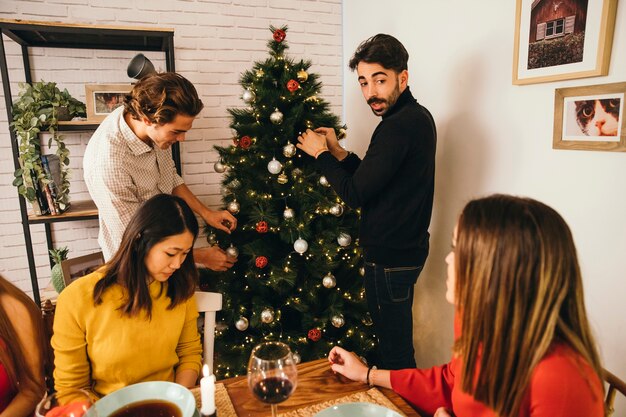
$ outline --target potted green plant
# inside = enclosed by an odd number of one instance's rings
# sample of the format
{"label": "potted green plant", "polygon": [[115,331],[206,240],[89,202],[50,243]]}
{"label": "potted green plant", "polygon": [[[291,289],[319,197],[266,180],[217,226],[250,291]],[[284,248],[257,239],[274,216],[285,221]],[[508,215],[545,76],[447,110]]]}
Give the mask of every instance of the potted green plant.
{"label": "potted green plant", "polygon": [[[67,90],[60,91],[54,82],[42,82],[29,83],[19,83],[20,90],[18,99],[12,104],[13,118],[11,126],[18,138],[20,168],[15,171],[13,185],[17,187],[19,193],[32,203],[36,213],[41,207],[42,199],[52,198],[53,207],[49,207],[52,215],[65,211],[69,206],[69,151],[64,143],[64,136],[58,133],[59,114],[64,115],[66,119],[78,116],[85,117],[85,105],[72,97]],[[56,144],[56,154],[60,162],[60,176],[54,184],[50,185],[53,179],[47,166],[42,164],[41,145],[39,134],[47,131],[51,135],[47,146],[51,147],[53,142]],[[52,193],[42,195],[46,188],[52,189]]]}

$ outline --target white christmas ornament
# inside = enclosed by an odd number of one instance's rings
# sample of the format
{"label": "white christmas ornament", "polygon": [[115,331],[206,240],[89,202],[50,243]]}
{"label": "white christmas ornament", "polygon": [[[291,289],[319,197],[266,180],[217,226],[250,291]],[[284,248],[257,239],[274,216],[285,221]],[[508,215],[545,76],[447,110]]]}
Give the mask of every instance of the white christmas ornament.
{"label": "white christmas ornament", "polygon": [[226,253],[228,256],[236,258],[239,254],[239,250],[231,244],[226,250]]}
{"label": "white christmas ornament", "polygon": [[340,315],[336,315],[331,318],[332,325],[337,328],[338,328],[342,327],[345,323],[345,321],[343,315],[339,314]]}
{"label": "white christmas ornament", "polygon": [[299,253],[302,254],[308,250],[308,242],[302,238],[298,238],[294,243],[294,250]]}
{"label": "white christmas ornament", "polygon": [[329,271],[324,277],[322,281],[324,287],[327,288],[334,288],[336,285],[336,280],[335,276],[331,273]]}
{"label": "white christmas ornament", "polygon": [[283,154],[284,156],[289,158],[293,157],[296,153],[297,149],[295,145],[291,143],[289,143],[283,147]]}
{"label": "white christmas ornament", "polygon": [[274,321],[274,311],[271,309],[264,309],[261,313],[261,321],[264,323],[268,324]]}
{"label": "white christmas ornament", "polygon": [[278,125],[282,123],[283,121],[284,116],[282,112],[276,108],[272,114],[270,116],[270,120],[273,124]]}
{"label": "white christmas ornament", "polygon": [[279,174],[282,170],[283,166],[282,165],[279,161],[274,158],[268,163],[267,167],[268,171],[273,174]]}
{"label": "white christmas ornament", "polygon": [[326,177],[324,176],[320,176],[319,181],[320,184],[325,187],[329,187],[330,185]]}
{"label": "white christmas ornament", "polygon": [[329,209],[329,212],[333,215],[338,217],[342,215],[344,210],[342,205],[338,203],[334,205]]}
{"label": "white christmas ornament", "polygon": [[214,168],[215,172],[220,173],[224,173],[226,169],[226,167],[221,160],[219,160],[214,164]]}
{"label": "white christmas ornament", "polygon": [[294,218],[295,214],[294,210],[288,207],[286,207],[283,213],[283,217],[287,220],[292,219]]}
{"label": "white christmas ornament", "polygon": [[227,210],[232,214],[237,214],[240,210],[240,204],[235,200],[234,200],[227,204]]}
{"label": "white christmas ornament", "polygon": [[245,317],[242,316],[236,321],[235,326],[239,331],[244,331],[248,328],[249,324],[248,319]]}
{"label": "white christmas ornament", "polygon": [[248,89],[244,91],[242,95],[242,98],[245,103],[249,104],[253,102],[255,98],[255,93],[251,90]]}
{"label": "white christmas ornament", "polygon": [[338,244],[343,247],[349,246],[351,242],[351,238],[348,234],[341,232],[337,239]]}

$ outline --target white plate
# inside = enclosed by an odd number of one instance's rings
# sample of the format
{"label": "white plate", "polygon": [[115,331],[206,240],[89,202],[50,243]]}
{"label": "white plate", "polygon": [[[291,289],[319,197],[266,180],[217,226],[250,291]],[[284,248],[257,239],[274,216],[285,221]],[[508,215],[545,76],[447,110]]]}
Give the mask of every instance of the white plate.
{"label": "white plate", "polygon": [[353,403],[346,403],[332,406],[321,411],[314,415],[314,417],[402,417],[400,414],[388,408],[370,403],[357,402]]}

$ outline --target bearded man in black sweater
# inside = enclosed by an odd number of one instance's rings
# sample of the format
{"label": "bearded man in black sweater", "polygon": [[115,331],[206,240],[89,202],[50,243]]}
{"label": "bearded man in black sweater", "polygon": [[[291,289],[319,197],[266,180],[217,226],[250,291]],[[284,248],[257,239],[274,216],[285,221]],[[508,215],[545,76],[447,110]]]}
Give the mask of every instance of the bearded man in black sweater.
{"label": "bearded man in black sweater", "polygon": [[379,341],[380,365],[387,369],[399,369],[415,367],[413,340],[412,306],[414,286],[427,258],[429,247],[428,229],[431,217],[434,189],[436,130],[434,121],[429,111],[414,99],[408,86],[408,52],[398,40],[390,35],[378,34],[361,43],[349,63],[350,70],[356,70],[363,95],[374,114],[383,117],[372,136],[366,155],[362,160],[339,145],[335,131],[324,127],[307,131],[298,137],[298,148],[316,158],[316,165],[343,201],[351,207],[362,207],[362,213],[359,236],[365,259],[365,272],[364,283],[368,305]]}

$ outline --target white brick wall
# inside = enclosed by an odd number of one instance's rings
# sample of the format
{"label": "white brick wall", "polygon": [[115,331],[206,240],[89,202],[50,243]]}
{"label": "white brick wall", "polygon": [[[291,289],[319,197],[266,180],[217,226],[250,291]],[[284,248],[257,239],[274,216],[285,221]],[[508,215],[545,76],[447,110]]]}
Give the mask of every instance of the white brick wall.
{"label": "white brick wall", "polygon": [[[324,87],[322,94],[331,104],[334,112],[341,115],[342,33],[342,0],[156,0],[149,2],[133,2],[126,0],[91,0],[87,6],[83,0],[45,0],[41,1],[3,0],[0,4],[0,18],[95,24],[175,28],[175,62],[177,70],[195,84],[205,104],[205,108],[182,146],[183,176],[192,190],[209,206],[217,207],[220,203],[218,174],[214,173],[212,167],[217,155],[212,149],[213,145],[229,143],[231,134],[226,108],[241,105],[241,89],[237,82],[241,71],[252,66],[253,61],[265,59],[270,26],[288,25],[289,54],[296,59],[308,59],[313,62],[312,71],[320,74]],[[31,66],[34,72],[33,80],[56,81],[61,89],[66,88],[75,97],[84,101],[84,83],[129,83],[125,70],[133,52],[33,48],[31,52]],[[16,190],[11,184],[14,170],[4,100],[0,97],[0,273],[28,293],[31,287]],[[97,251],[97,220],[53,224],[53,235],[58,246],[69,246],[71,257]],[[71,195],[74,200],[86,199],[88,195],[82,177],[82,154],[91,134],[87,133],[66,133],[66,141],[71,152],[72,184]],[[31,229],[40,288],[47,286],[50,274],[43,225],[32,225]],[[17,81],[24,81],[20,47],[5,37],[5,43],[14,99],[18,91]],[[158,69],[165,69],[163,53],[145,53]]]}

